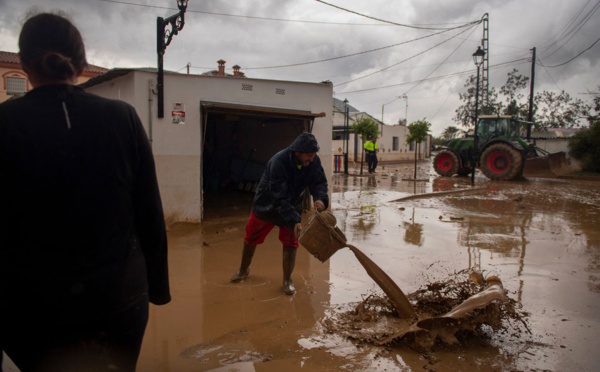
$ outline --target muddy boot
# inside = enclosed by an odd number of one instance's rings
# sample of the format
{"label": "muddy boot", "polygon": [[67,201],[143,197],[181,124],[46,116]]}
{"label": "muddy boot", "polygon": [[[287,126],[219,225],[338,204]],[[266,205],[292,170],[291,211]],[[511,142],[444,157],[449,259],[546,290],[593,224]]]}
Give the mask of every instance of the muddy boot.
{"label": "muddy boot", "polygon": [[287,295],[292,295],[296,293],[295,287],[294,287],[292,279],[292,275],[295,265],[295,263],[297,248],[289,248],[283,247],[283,292]]}
{"label": "muddy boot", "polygon": [[229,280],[232,282],[238,282],[242,281],[248,277],[249,273],[249,267],[251,263],[254,253],[255,253],[256,245],[248,245],[244,244],[242,259],[241,265],[239,271]]}

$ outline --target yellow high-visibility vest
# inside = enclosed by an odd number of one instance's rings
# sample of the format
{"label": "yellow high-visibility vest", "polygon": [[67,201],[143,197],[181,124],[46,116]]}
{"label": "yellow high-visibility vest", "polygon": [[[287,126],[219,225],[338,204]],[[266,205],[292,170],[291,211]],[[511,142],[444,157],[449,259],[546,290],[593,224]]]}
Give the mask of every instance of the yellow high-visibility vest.
{"label": "yellow high-visibility vest", "polygon": [[378,143],[373,143],[372,141],[368,141],[363,145],[364,149],[369,151],[373,151],[377,150],[378,146]]}

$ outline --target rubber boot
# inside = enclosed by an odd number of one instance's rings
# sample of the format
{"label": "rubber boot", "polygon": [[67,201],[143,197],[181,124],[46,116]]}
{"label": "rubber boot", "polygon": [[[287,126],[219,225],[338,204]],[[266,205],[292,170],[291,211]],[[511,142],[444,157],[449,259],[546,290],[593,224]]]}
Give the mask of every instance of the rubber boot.
{"label": "rubber boot", "polygon": [[256,249],[256,245],[248,245],[244,244],[243,251],[242,259],[240,268],[236,274],[229,280],[232,282],[238,282],[242,281],[248,277],[249,273],[249,268]]}
{"label": "rubber boot", "polygon": [[292,274],[294,270],[297,248],[289,248],[283,247],[283,292],[287,295],[294,295],[296,292],[292,279]]}

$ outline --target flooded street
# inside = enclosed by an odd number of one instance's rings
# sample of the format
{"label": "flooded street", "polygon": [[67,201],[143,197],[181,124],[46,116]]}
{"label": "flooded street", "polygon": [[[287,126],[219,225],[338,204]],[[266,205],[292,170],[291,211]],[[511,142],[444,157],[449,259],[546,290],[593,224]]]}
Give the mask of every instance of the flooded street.
{"label": "flooded street", "polygon": [[[524,319],[505,323],[503,330],[482,329],[478,337],[468,337],[459,345],[421,353],[402,344],[380,346],[349,339],[340,334],[328,332],[323,322],[353,308],[368,296],[383,294],[349,249],[343,248],[323,264],[300,246],[293,279],[298,293],[289,297],[282,293],[282,250],[275,230],[256,251],[249,278],[241,283],[230,283],[229,279],[239,267],[245,226],[249,215],[251,194],[207,201],[207,221],[198,225],[176,225],[169,232],[169,259],[173,301],[169,305],[152,308],[138,367],[139,371],[378,371],[593,371],[600,361],[600,247],[600,181],[535,178],[513,182],[492,182],[478,174],[474,191],[468,178],[441,178],[434,174],[429,161],[419,162],[418,182],[404,180],[413,177],[413,164],[379,167],[374,177],[334,175],[329,187],[332,191],[331,210],[349,242],[359,248],[388,274],[407,295],[430,284],[455,278],[467,281],[469,269],[478,269],[486,277],[494,275],[500,278],[508,296]],[[462,193],[427,194],[465,189]]]}

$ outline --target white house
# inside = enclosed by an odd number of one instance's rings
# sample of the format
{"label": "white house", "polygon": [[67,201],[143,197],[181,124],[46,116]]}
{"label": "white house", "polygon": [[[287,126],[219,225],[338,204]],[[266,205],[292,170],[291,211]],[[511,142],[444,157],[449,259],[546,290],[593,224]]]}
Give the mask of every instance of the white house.
{"label": "white house", "polygon": [[[348,153],[349,169],[352,169],[352,165],[361,161],[362,147],[363,143],[360,137],[351,132],[351,127],[358,118],[367,117],[373,120],[379,127],[380,136],[377,140],[378,144],[378,160],[380,163],[406,161],[414,160],[416,150],[418,159],[423,159],[430,156],[431,137],[427,141],[419,145],[414,143],[406,145],[406,139],[409,132],[407,126],[403,125],[387,125],[367,113],[359,111],[351,105],[347,103],[348,113],[348,120],[346,123],[346,103],[334,97],[333,104],[333,136],[334,171],[339,172],[343,172],[343,155],[346,151],[346,143],[348,148]],[[350,129],[348,133],[346,126]]]}
{"label": "white house", "polygon": [[332,174],[332,86],[330,82],[314,83],[245,78],[243,74],[230,75],[220,74],[192,75],[164,72],[164,118],[157,118],[156,71],[141,69],[114,69],[81,85],[88,91],[101,96],[123,100],[135,107],[147,132],[153,150],[165,216],[168,222],[199,222],[203,219],[205,195],[215,190],[236,192],[240,190],[253,191],[269,158],[280,150],[286,147],[302,132],[309,131],[316,135],[321,148],[319,154],[327,175]]}

